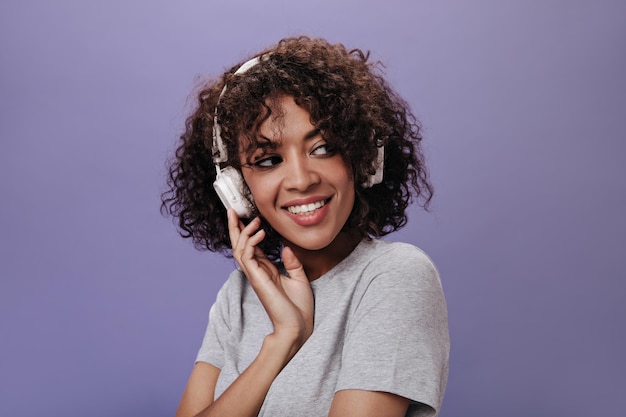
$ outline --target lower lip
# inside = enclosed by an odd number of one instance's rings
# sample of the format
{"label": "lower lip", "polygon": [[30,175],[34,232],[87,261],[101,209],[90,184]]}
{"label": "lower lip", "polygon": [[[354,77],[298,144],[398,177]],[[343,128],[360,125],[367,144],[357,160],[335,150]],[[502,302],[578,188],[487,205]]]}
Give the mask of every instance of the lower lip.
{"label": "lower lip", "polygon": [[287,214],[294,222],[300,226],[312,226],[318,224],[324,220],[329,211],[330,200],[324,206],[310,213],[306,214],[294,214],[285,209]]}

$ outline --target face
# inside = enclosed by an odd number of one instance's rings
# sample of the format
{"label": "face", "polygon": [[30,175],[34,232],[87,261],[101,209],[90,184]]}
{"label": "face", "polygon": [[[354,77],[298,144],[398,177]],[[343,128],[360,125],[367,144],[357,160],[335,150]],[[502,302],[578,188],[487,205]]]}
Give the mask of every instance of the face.
{"label": "face", "polygon": [[329,246],[339,235],[353,208],[355,196],[354,183],[349,170],[340,155],[329,148],[320,132],[310,121],[310,113],[296,104],[292,97],[286,96],[277,100],[278,111],[273,111],[271,116],[261,125],[259,133],[268,143],[260,142],[260,147],[250,156],[242,155],[242,173],[261,215],[291,246],[308,250],[320,250]]}

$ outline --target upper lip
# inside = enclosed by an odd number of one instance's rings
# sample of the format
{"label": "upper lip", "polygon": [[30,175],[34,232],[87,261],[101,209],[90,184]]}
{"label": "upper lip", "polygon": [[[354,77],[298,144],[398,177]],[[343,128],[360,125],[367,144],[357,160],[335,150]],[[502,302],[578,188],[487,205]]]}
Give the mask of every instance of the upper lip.
{"label": "upper lip", "polygon": [[281,205],[282,208],[287,208],[287,207],[303,205],[314,203],[320,201],[330,200],[330,196],[313,196],[305,198],[292,200]]}

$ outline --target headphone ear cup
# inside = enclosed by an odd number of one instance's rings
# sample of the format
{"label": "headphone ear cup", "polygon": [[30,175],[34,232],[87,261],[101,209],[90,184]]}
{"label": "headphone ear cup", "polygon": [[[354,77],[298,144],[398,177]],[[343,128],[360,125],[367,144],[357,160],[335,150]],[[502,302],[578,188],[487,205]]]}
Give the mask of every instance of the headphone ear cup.
{"label": "headphone ear cup", "polygon": [[372,175],[370,175],[367,179],[362,185],[365,188],[370,188],[374,185],[381,183],[383,179],[384,165],[384,146],[379,146],[378,151],[377,158],[375,163],[376,165],[376,172]]}
{"label": "headphone ear cup", "polygon": [[240,172],[231,166],[218,170],[216,181],[212,184],[220,199],[226,208],[233,208],[237,213],[240,218],[251,218],[254,207],[253,203],[245,196],[245,182]]}

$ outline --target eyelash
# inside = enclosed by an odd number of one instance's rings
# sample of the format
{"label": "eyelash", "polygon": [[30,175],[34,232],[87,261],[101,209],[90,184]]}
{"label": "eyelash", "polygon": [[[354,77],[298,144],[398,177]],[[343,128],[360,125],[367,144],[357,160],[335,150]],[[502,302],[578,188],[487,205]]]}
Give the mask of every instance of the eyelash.
{"label": "eyelash", "polygon": [[[266,169],[271,168],[278,164],[282,161],[281,157],[277,155],[269,155],[271,156],[261,158],[253,162],[252,165],[256,167]],[[313,149],[310,154],[314,156],[332,156],[335,152],[327,143],[323,143]],[[325,151],[322,153],[317,153],[321,148]]]}
{"label": "eyelash", "polygon": [[[270,157],[265,157],[257,160],[253,162],[253,166],[260,168],[270,168],[274,166],[279,163],[282,159],[280,157],[276,156],[268,156]],[[269,161],[272,165],[266,165]]]}

